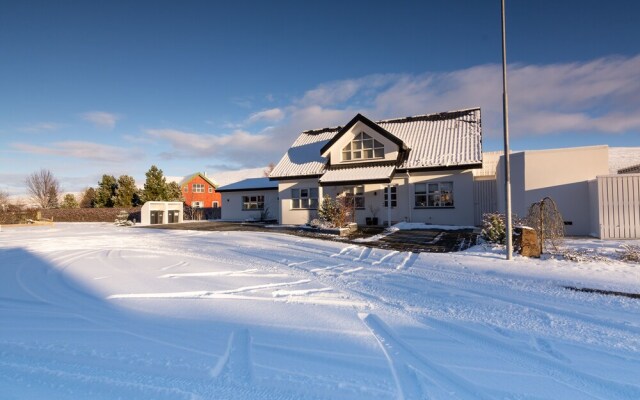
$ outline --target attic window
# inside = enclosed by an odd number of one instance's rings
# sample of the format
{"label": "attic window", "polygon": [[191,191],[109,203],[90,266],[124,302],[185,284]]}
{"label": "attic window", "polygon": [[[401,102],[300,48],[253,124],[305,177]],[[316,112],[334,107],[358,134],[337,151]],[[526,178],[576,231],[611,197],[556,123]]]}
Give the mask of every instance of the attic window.
{"label": "attic window", "polygon": [[363,160],[379,158],[384,158],[384,148],[383,144],[374,139],[370,136],[363,132],[359,132],[349,144],[342,149],[342,160],[344,161]]}

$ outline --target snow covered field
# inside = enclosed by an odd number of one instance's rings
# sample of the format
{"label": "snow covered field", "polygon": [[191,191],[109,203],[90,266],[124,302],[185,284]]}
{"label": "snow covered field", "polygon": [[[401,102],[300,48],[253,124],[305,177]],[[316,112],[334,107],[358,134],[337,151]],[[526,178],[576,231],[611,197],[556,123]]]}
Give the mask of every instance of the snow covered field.
{"label": "snow covered field", "polygon": [[[640,399],[640,300],[569,291],[563,285],[640,293],[640,265],[610,261],[574,263],[566,261],[517,259],[507,263],[501,254],[479,246],[457,254],[416,254],[395,252],[272,233],[170,231],[116,227],[106,224],[57,224],[53,227],[5,228],[0,232],[0,394],[1,399],[535,399]],[[613,252],[617,243],[585,239],[572,244],[591,248],[610,245]]]}

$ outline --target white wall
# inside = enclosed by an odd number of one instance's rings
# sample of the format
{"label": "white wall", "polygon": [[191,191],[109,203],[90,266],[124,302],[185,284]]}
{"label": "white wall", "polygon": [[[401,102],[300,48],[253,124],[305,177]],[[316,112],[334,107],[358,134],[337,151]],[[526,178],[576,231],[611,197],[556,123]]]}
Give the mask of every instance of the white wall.
{"label": "white wall", "polygon": [[[317,210],[297,209],[291,209],[291,189],[295,188],[298,189],[319,188],[318,179],[303,179],[299,181],[279,181],[278,194],[280,201],[280,223],[288,225],[304,225],[313,219],[317,218]],[[319,190],[319,197],[322,198],[322,190]]]}
{"label": "white wall", "polygon": [[[565,221],[570,221],[572,225],[565,225],[565,231],[567,235],[589,235],[591,231],[591,215],[589,199],[589,188],[588,181],[599,175],[608,174],[608,146],[591,146],[574,148],[530,151],[511,154],[511,175],[512,211],[520,217],[525,217],[531,204],[547,197],[552,198],[556,203]],[[505,209],[504,180],[504,160],[502,156],[498,170],[498,182],[497,180],[499,208],[503,213]]]}
{"label": "white wall", "polygon": [[260,220],[261,210],[243,210],[243,196],[253,196],[260,195],[264,196],[265,209],[269,209],[267,218],[272,219],[279,219],[279,213],[278,190],[247,190],[249,191],[225,192],[221,192],[222,199],[221,210],[221,219],[229,221],[244,221],[249,219]]}

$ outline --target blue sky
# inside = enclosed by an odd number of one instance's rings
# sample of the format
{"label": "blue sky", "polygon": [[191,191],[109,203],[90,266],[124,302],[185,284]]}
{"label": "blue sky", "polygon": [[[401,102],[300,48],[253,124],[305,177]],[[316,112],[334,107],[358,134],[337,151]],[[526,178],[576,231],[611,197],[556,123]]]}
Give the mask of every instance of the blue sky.
{"label": "blue sky", "polygon": [[[278,160],[301,130],[344,124],[359,111],[374,120],[482,106],[485,151],[502,149],[500,50],[500,1],[332,1],[312,2],[110,1],[1,1],[0,13],[0,190],[22,193],[26,174],[47,167],[59,178],[64,189],[72,192],[97,183],[102,174],[129,174],[142,182],[146,170],[154,163],[171,176],[263,166]],[[640,24],[640,4],[634,1],[507,1],[508,51],[512,149],[532,149],[585,145],[640,146]]]}

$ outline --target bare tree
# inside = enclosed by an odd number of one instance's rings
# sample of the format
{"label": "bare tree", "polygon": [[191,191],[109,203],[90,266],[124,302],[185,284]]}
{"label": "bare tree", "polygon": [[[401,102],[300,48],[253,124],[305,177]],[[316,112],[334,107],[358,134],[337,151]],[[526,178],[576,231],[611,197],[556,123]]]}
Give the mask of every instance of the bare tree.
{"label": "bare tree", "polygon": [[59,182],[55,177],[52,172],[46,169],[42,169],[39,171],[33,173],[27,177],[25,182],[27,186],[27,190],[32,200],[38,204],[42,208],[54,208],[58,206],[58,196],[61,191],[61,188]]}
{"label": "bare tree", "polygon": [[2,190],[0,190],[0,210],[3,211],[9,206],[9,197],[8,193]]}
{"label": "bare tree", "polygon": [[275,168],[275,164],[272,162],[270,162],[267,167],[263,170],[263,174],[265,177],[269,177],[271,173],[274,169]]}

